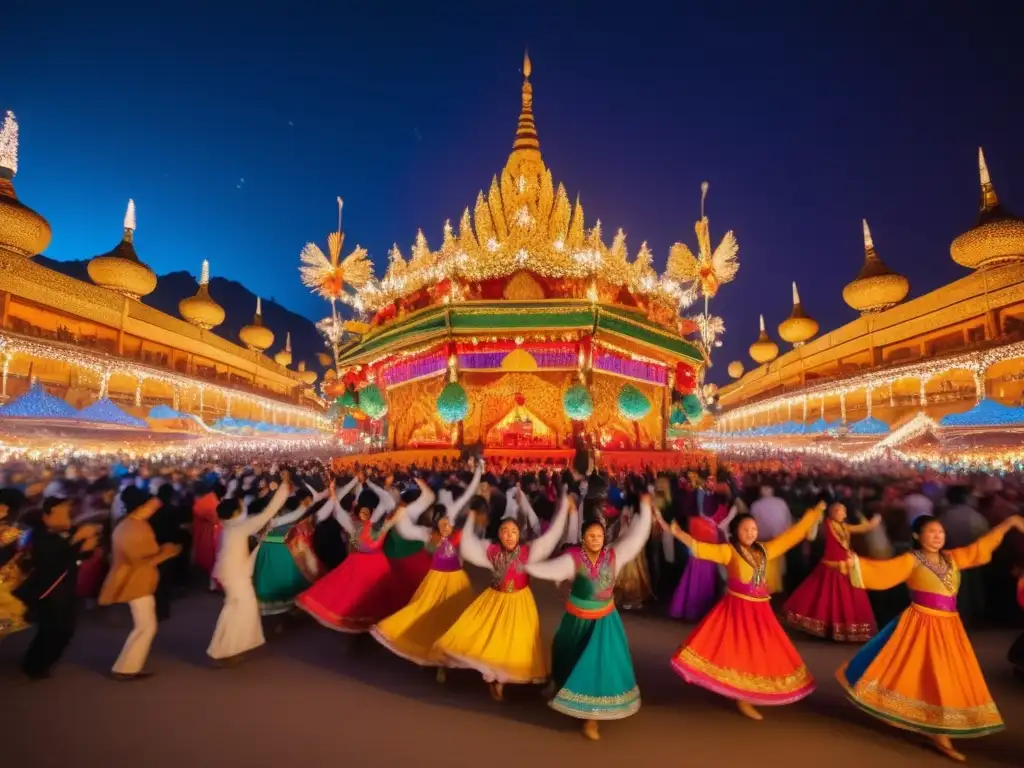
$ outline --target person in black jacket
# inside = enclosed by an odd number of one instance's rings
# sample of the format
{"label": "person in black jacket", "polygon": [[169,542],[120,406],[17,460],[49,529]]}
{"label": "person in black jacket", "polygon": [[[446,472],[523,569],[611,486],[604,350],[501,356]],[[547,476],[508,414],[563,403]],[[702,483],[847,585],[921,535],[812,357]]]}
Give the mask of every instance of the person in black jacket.
{"label": "person in black jacket", "polygon": [[85,525],[71,532],[72,501],[61,498],[46,498],[30,529],[28,545],[30,549],[30,573],[17,591],[17,597],[26,605],[29,622],[36,624],[36,633],[29,645],[22,664],[22,672],[32,680],[47,679],[72,639],[75,626],[77,567],[83,558],[96,547],[100,531],[97,525]]}

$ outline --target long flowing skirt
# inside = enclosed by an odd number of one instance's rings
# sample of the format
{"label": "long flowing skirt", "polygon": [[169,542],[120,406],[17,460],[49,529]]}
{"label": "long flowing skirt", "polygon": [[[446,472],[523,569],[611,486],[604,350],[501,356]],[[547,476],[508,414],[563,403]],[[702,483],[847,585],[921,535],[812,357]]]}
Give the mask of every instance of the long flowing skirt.
{"label": "long flowing skirt", "polygon": [[211,576],[215,564],[219,537],[222,526],[219,520],[214,520],[203,517],[194,517],[192,530],[193,536],[193,563],[206,574]]}
{"label": "long flowing skirt", "polygon": [[445,655],[448,666],[474,669],[480,672],[486,682],[517,683],[543,683],[549,675],[548,650],[541,639],[539,614],[530,587],[514,592],[501,592],[491,588],[485,589],[437,642],[437,650]]}
{"label": "long flowing skirt", "polygon": [[78,568],[76,584],[76,597],[83,599],[95,599],[99,593],[108,570],[105,552],[98,547]]}
{"label": "long flowing skirt", "polygon": [[0,639],[9,634],[25,629],[29,626],[26,617],[26,607],[18,598],[14,596],[13,591],[23,580],[20,569],[15,563],[11,562],[0,568]]}
{"label": "long flowing skirt", "polygon": [[299,568],[287,545],[281,540],[265,540],[260,546],[256,556],[254,570],[254,584],[262,615],[275,615],[287,612],[293,607],[296,596],[309,587],[310,583]]}
{"label": "long flowing skirt", "polygon": [[437,642],[455,623],[475,599],[468,576],[463,570],[445,572],[432,570],[422,582],[408,605],[371,628],[374,638],[396,655],[423,666],[447,666],[446,657],[435,647]]}
{"label": "long flowing skirt", "polygon": [[395,611],[404,607],[411,601],[424,580],[431,571],[432,556],[422,549],[417,552],[400,557],[388,557],[392,569],[388,577],[387,588],[391,594],[396,605]]}
{"label": "long flowing skirt", "polygon": [[713,608],[720,596],[722,583],[717,565],[711,561],[691,557],[687,563],[683,574],[671,600],[669,611],[670,617],[686,621],[700,621]]}
{"label": "long flowing skirt", "polygon": [[641,705],[640,692],[636,683],[630,652],[623,625],[618,612],[614,611],[596,620],[580,618],[568,612],[564,614],[554,637],[552,647],[552,674],[557,693],[548,704],[555,710],[572,717],[587,720],[607,720],[624,719],[636,713]]}
{"label": "long flowing skirt", "polygon": [[837,678],[855,704],[868,713],[896,727],[924,734],[962,738],[983,736],[1001,730],[1003,722],[989,692],[971,645],[957,613],[931,609],[912,604],[901,616],[891,622],[838,671]]}
{"label": "long flowing skirt", "polygon": [[400,600],[396,600],[390,584],[391,563],[381,552],[368,553],[356,552],[347,557],[342,563],[296,598],[295,604],[329,629],[349,633],[361,633],[369,631],[370,627],[405,605]]}
{"label": "long flowing skirt", "polygon": [[876,633],[876,625],[868,594],[865,590],[854,587],[840,571],[822,562],[796,590],[784,605],[785,620],[788,625],[818,637],[847,642],[865,642]]}
{"label": "long flowing skirt", "polygon": [[311,584],[317,581],[326,571],[315,550],[314,542],[315,528],[315,521],[313,517],[306,517],[291,527],[285,537],[285,545],[289,551],[295,564],[307,583]]}
{"label": "long flowing skirt", "polygon": [[653,592],[645,553],[642,549],[640,554],[622,568],[616,580],[614,595],[615,602],[625,610],[639,609],[646,602],[652,598]]}
{"label": "long flowing skirt", "polygon": [[768,600],[754,601],[728,593],[694,630],[674,656],[672,666],[683,679],[726,697],[765,706],[790,704],[807,696],[815,689],[814,681],[793,645],[775,617]]}

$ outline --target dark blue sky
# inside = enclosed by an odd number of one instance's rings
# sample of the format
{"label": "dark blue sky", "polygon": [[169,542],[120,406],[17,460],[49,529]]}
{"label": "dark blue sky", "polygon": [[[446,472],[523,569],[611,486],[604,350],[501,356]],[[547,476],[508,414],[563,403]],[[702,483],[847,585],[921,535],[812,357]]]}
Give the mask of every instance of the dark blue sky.
{"label": "dark blue sky", "polygon": [[712,304],[729,329],[713,377],[721,380],[727,361],[745,356],[763,311],[772,330],[789,312],[789,282],[798,280],[806,307],[827,330],[855,317],[840,297],[862,260],[860,218],[868,217],[881,258],[910,277],[914,296],[964,274],[949,258],[948,243],[973,223],[978,203],[976,146],[984,145],[997,190],[1009,209],[1024,213],[1024,152],[1021,129],[1024,61],[1015,49],[1024,16],[1020,4],[942,2],[748,3],[236,3],[224,11],[186,0],[172,3],[106,2],[102,11],[75,9],[76,3],[20,3],[4,12],[4,65],[0,71],[0,108],[15,110],[21,124],[21,169],[15,183],[22,199],[48,217],[55,235],[47,254],[58,259],[87,258],[115,245],[127,197],[138,203],[137,251],[158,272],[197,268],[208,257],[214,270],[315,319],[325,314],[325,303],[308,295],[297,279],[298,252],[308,239],[323,243],[335,220],[334,198],[344,196],[347,245],[366,245],[378,266],[395,240],[406,254],[419,226],[436,246],[446,217],[455,221],[507,159],[518,116],[521,56],[528,44],[534,66],[535,109],[543,154],[556,179],[581,196],[589,221],[626,230],[631,252],[647,239],[662,267],[672,241],[692,241],[702,179],[711,180],[708,208],[714,240],[733,228],[740,242],[740,274]]}

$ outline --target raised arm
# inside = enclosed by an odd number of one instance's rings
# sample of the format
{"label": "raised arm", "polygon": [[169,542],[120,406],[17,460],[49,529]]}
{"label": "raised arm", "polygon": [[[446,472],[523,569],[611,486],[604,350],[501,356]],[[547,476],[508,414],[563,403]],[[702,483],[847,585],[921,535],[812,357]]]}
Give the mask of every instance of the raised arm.
{"label": "raised arm", "polygon": [[777,559],[806,539],[819,522],[826,507],[826,503],[822,502],[805,513],[801,520],[776,537],[763,543],[767,560]]}
{"label": "raised arm", "polygon": [[356,534],[356,527],[351,515],[341,506],[339,502],[335,499],[332,504],[334,516],[337,521],[347,535],[352,536]]}
{"label": "raised arm", "polygon": [[453,500],[449,491],[448,498],[442,500],[446,510],[446,517],[450,522],[455,520],[457,516],[466,506],[476,493],[480,483],[483,467],[483,462],[478,462],[472,479],[470,483],[459,497],[458,500]]}
{"label": "raised arm", "polygon": [[882,518],[880,514],[876,514],[874,517],[864,522],[857,524],[848,524],[847,527],[848,532],[852,534],[859,534],[871,531],[878,527],[882,522]]}
{"label": "raised arm", "polygon": [[420,489],[420,496],[415,500],[404,507],[404,512],[403,516],[411,522],[415,524],[423,513],[433,505],[435,499],[435,495],[432,489],[420,478],[415,481]]}
{"label": "raised arm", "polygon": [[535,536],[541,535],[541,528],[540,521],[526,495],[522,492],[521,488],[517,488],[517,500],[520,509],[522,509],[526,515],[530,526]]}
{"label": "raised arm", "polygon": [[265,509],[258,515],[252,517],[246,516],[239,525],[247,535],[253,535],[264,527],[282,508],[290,495],[290,487],[288,483],[282,482]]}
{"label": "raised arm", "polygon": [[381,488],[371,481],[367,479],[366,484],[378,497],[378,503],[373,512],[371,518],[371,522],[376,523],[384,516],[394,510],[397,505],[392,495],[386,489]]}
{"label": "raised arm", "polygon": [[967,569],[982,566],[989,563],[994,552],[1002,542],[1006,534],[1011,530],[1016,530],[1024,532],[1024,519],[1019,515],[1012,515],[968,546],[950,550],[948,554],[960,569]]}
{"label": "raised arm", "polygon": [[324,491],[318,492],[307,482],[303,482],[303,484],[312,495],[312,504],[326,498],[330,495],[330,484],[325,485]]}
{"label": "raised arm", "polygon": [[399,509],[395,517],[395,528],[401,538],[411,541],[419,541],[426,542],[430,540],[432,533],[431,528],[419,525],[415,522],[429,506],[433,503],[434,495],[431,489],[421,480],[416,480],[421,490],[421,494],[418,499],[405,507]]}
{"label": "raised arm", "polygon": [[615,553],[616,576],[620,573],[622,568],[636,557],[644,547],[651,535],[653,514],[650,497],[645,494],[640,501],[640,515],[633,518],[625,534],[620,536],[611,546]]}
{"label": "raised arm", "polygon": [[538,563],[548,559],[563,537],[569,510],[569,500],[567,494],[563,494],[559,509],[547,532],[536,539],[530,546],[528,563]]}
{"label": "raised arm", "polygon": [[301,519],[306,514],[306,508],[299,506],[296,510],[287,512],[274,518],[271,523],[273,527],[277,527],[286,525],[290,525]]}
{"label": "raised arm", "polygon": [[[727,567],[735,552],[734,546],[728,544],[719,544],[702,542],[695,539],[680,527],[677,522],[673,521],[669,529],[673,536],[687,547],[693,557],[697,559],[710,561]],[[664,523],[659,516],[659,522]]]}
{"label": "raised arm", "polygon": [[884,560],[873,560],[852,555],[845,566],[851,584],[857,588],[873,590],[886,590],[903,583],[909,579],[914,568],[915,557],[912,553],[908,552],[895,558]]}
{"label": "raised arm", "polygon": [[525,569],[531,577],[559,583],[572,579],[574,574],[574,563],[571,554],[567,553],[551,559],[541,562],[526,564]]}
{"label": "raised arm", "polygon": [[579,510],[576,504],[572,502],[569,512],[564,539],[565,545],[575,545],[579,543],[581,526]]}
{"label": "raised arm", "polygon": [[482,568],[492,569],[492,565],[487,556],[486,544],[476,534],[471,520],[462,530],[459,547],[459,554],[463,560]]}

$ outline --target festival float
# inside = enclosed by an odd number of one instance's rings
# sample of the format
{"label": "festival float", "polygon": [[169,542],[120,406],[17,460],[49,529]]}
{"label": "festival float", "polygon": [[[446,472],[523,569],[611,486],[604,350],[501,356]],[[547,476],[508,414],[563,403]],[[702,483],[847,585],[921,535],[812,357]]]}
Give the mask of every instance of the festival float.
{"label": "festival float", "polygon": [[[663,275],[654,270],[654,255],[644,242],[631,257],[621,228],[607,244],[599,220],[588,228],[579,199],[572,203],[564,186],[555,182],[542,157],[534,116],[530,58],[524,60],[520,117],[508,163],[462,215],[456,228],[446,221],[440,245],[434,250],[420,230],[407,258],[395,245],[383,278],[375,278],[362,248],[343,257],[341,225],[328,239],[328,255],[312,243],[301,253],[303,283],[332,303],[332,315],[321,323],[335,362],[322,387],[345,424],[359,423],[363,443],[403,461],[423,460],[466,446],[482,446],[485,455],[514,459],[566,459],[581,440],[612,453],[623,463],[679,463],[679,455],[666,449],[688,445],[695,426],[706,422],[703,375],[724,324],[708,313],[708,301],[738,270],[736,239],[730,233],[712,250],[706,216],[697,223],[698,254],[680,242],[671,248]],[[704,313],[684,318],[680,312],[703,295]],[[342,320],[338,306],[348,307],[355,320]]]}
{"label": "festival float", "polygon": [[843,289],[843,299],[860,317],[816,339],[818,326],[804,307],[794,284],[792,311],[778,326],[778,337],[792,346],[782,354],[761,319],[760,334],[748,351],[756,367],[746,372],[742,361],[732,361],[727,369],[734,382],[719,390],[719,411],[714,430],[704,435],[703,446],[726,454],[752,458],[784,453],[853,462],[891,460],[944,470],[1022,471],[1024,461],[1024,222],[1000,203],[983,152],[978,150],[981,210],[974,226],[954,239],[949,250],[954,261],[970,271],[965,277],[908,301],[909,281],[882,261],[867,221],[862,222],[864,256],[859,275]]}

